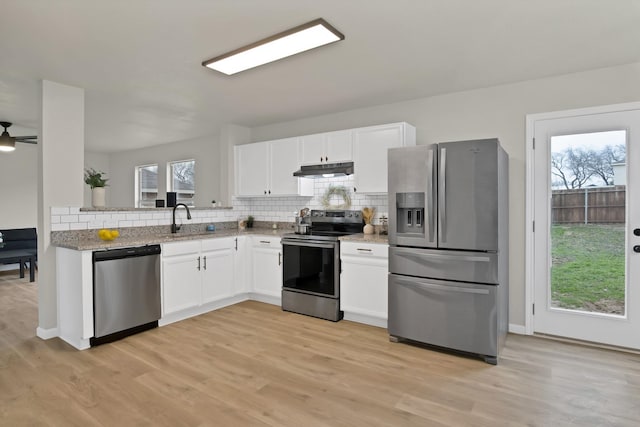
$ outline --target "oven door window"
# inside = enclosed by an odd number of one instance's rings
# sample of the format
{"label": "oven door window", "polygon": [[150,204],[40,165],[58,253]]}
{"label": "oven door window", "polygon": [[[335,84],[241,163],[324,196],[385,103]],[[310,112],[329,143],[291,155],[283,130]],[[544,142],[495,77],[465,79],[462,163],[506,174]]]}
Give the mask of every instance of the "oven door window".
{"label": "oven door window", "polygon": [[282,245],[284,253],[283,260],[283,287],[292,290],[313,294],[332,297],[338,297],[337,288],[338,280],[337,261],[336,257],[337,251],[333,244],[295,243],[291,244],[287,243]]}

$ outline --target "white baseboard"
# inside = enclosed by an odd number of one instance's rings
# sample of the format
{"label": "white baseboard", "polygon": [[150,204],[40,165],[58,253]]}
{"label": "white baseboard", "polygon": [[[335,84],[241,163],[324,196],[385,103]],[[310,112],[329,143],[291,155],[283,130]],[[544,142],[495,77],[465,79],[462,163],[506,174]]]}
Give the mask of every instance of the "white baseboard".
{"label": "white baseboard", "polygon": [[41,327],[37,327],[36,334],[40,339],[47,340],[56,337],[60,334],[59,333],[57,326],[56,328],[45,329]]}
{"label": "white baseboard", "polygon": [[511,333],[523,335],[526,335],[526,331],[525,326],[521,325],[513,324],[509,324],[509,332]]}
{"label": "white baseboard", "polygon": [[79,350],[85,350],[90,348],[91,347],[89,339],[72,339],[68,337],[60,336],[60,340],[61,339],[75,348]]}
{"label": "white baseboard", "polygon": [[192,317],[210,312],[211,311],[241,302],[247,300],[248,298],[247,294],[240,294],[235,296],[227,298],[195,307],[164,315],[158,322],[159,326],[162,326],[179,321]]}
{"label": "white baseboard", "polygon": [[281,306],[281,296],[274,296],[257,293],[253,292],[249,293],[249,299],[252,300],[270,304],[275,305]]}
{"label": "white baseboard", "polygon": [[376,316],[365,314],[350,312],[345,310],[344,315],[344,320],[352,321],[382,328],[387,329],[387,319]]}

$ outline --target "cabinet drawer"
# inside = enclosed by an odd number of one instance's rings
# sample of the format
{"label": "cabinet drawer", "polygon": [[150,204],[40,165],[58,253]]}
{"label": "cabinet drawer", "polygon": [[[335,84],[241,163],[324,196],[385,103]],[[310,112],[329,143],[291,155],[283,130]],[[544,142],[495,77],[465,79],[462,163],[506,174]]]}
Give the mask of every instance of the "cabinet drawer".
{"label": "cabinet drawer", "polygon": [[231,237],[227,237],[223,238],[218,238],[202,239],[202,250],[207,251],[223,249],[230,248],[235,248],[235,238]]}
{"label": "cabinet drawer", "polygon": [[281,248],[281,238],[278,236],[252,236],[252,246],[255,247],[272,248],[277,249]]}
{"label": "cabinet drawer", "polygon": [[388,258],[388,245],[384,244],[361,243],[353,242],[341,242],[340,251],[341,255],[353,255],[366,257],[379,258]]}
{"label": "cabinet drawer", "polygon": [[186,254],[196,253],[200,252],[201,244],[200,240],[196,240],[192,241],[184,241],[178,242],[166,243],[162,245],[162,254],[164,257],[169,256],[181,255]]}

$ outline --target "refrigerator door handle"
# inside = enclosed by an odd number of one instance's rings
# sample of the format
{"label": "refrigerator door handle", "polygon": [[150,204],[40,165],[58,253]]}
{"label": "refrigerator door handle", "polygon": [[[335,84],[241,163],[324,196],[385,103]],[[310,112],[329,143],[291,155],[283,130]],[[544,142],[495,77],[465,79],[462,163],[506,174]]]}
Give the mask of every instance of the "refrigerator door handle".
{"label": "refrigerator door handle", "polygon": [[444,260],[460,261],[477,262],[491,262],[491,258],[484,256],[472,256],[450,255],[434,253],[424,254],[420,254],[413,251],[407,250],[407,251],[396,248],[395,250],[398,255],[407,258],[413,258],[421,260],[432,258]]}
{"label": "refrigerator door handle", "polygon": [[427,156],[427,164],[428,172],[427,176],[429,177],[431,182],[427,182],[427,211],[429,216],[428,221],[428,226],[429,228],[428,233],[429,242],[434,242],[435,217],[434,206],[435,204],[433,198],[435,192],[434,189],[434,185],[436,181],[434,174],[435,168],[435,158],[433,150],[429,150]]}
{"label": "refrigerator door handle", "polygon": [[440,160],[439,179],[438,183],[440,187],[439,196],[443,200],[439,200],[438,206],[439,210],[439,216],[440,228],[439,233],[441,242],[446,242],[446,148],[440,148]]}
{"label": "refrigerator door handle", "polygon": [[489,290],[485,289],[469,288],[454,286],[442,285],[431,283],[414,281],[405,279],[396,279],[396,283],[409,286],[420,289],[429,290],[439,290],[449,292],[465,293],[476,294],[482,294],[484,295],[489,294]]}

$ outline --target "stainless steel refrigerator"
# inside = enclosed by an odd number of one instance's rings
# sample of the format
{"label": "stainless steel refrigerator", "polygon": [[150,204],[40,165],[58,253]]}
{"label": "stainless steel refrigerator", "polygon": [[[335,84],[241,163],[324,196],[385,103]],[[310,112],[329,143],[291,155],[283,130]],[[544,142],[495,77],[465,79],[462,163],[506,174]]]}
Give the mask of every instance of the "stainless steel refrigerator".
{"label": "stainless steel refrigerator", "polygon": [[391,341],[410,340],[479,355],[488,363],[496,364],[499,351],[503,346],[508,327],[508,157],[497,139],[485,139],[390,149],[388,155],[389,227],[388,329]]}

